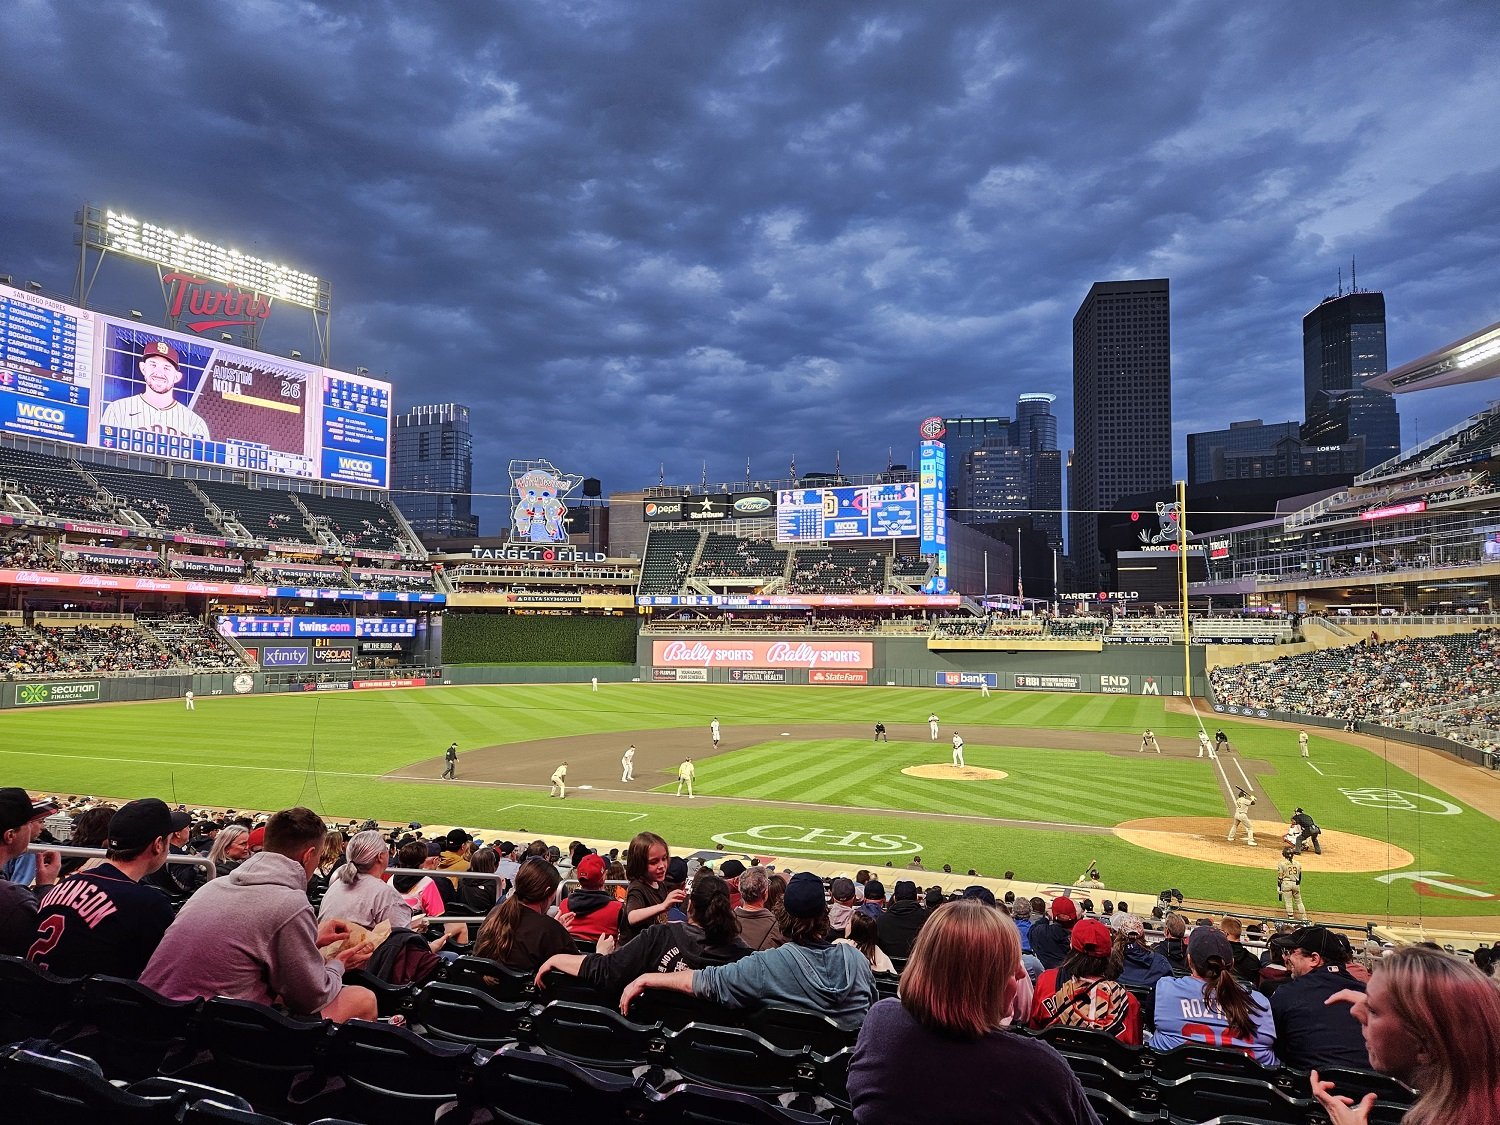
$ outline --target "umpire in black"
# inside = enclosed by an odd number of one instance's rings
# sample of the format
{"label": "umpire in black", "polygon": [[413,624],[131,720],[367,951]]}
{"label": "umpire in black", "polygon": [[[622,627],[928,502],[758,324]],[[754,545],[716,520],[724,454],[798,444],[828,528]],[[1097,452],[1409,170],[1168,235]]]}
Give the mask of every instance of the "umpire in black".
{"label": "umpire in black", "polygon": [[1319,837],[1322,830],[1307,813],[1298,807],[1291,818],[1292,823],[1296,824],[1301,828],[1302,833],[1298,841],[1297,852],[1302,852],[1310,842],[1315,854],[1322,855]]}

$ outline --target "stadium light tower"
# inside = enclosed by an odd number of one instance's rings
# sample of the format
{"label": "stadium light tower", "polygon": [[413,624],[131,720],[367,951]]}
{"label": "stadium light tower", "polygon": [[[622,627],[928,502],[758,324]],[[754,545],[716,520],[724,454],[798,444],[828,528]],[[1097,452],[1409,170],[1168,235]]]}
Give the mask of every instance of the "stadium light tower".
{"label": "stadium light tower", "polygon": [[[247,346],[258,349],[260,329],[275,300],[310,310],[322,365],[329,366],[331,289],[327,280],[171,229],[86,203],[74,216],[80,231],[74,238],[80,250],[74,295],[76,303],[87,307],[89,292],[107,254],[116,254],[156,266],[170,328],[180,328],[188,315],[203,314],[206,319],[186,325],[195,332],[232,324],[245,330]],[[199,294],[205,283],[226,286],[228,293]],[[207,320],[215,314],[233,315],[234,319]]]}

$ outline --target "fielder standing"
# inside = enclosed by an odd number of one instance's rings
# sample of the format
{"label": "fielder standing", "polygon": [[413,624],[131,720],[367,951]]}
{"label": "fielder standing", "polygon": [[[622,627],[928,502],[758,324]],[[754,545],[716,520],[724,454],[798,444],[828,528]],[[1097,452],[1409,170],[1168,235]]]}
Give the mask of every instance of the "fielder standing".
{"label": "fielder standing", "polygon": [[964,741],[958,733],[954,733],[952,737],[952,765],[957,768],[963,768],[965,764],[963,751],[964,747]]}
{"label": "fielder standing", "polygon": [[874,726],[874,741],[883,741],[888,742],[888,737],[886,728],[883,722],[876,722]]}
{"label": "fielder standing", "polygon": [[678,773],[677,796],[682,796],[683,785],[687,786],[689,800],[694,798],[693,785],[695,774],[695,768],[690,757],[680,765]]}
{"label": "fielder standing", "polygon": [[1144,752],[1148,750],[1152,750],[1158,754],[1162,753],[1156,741],[1153,731],[1148,728],[1143,733],[1139,752]]}
{"label": "fielder standing", "polygon": [[566,799],[566,784],[567,762],[565,761],[556,768],[551,777],[551,788],[549,792],[549,797],[556,796],[560,799]]}
{"label": "fielder standing", "polygon": [[622,782],[630,782],[634,780],[633,770],[633,766],[636,750],[633,744],[630,744],[622,757]]}
{"label": "fielder standing", "polygon": [[195,705],[194,694],[191,690],[187,690],[184,697],[185,703],[185,710],[190,711],[195,710]]}
{"label": "fielder standing", "polygon": [[939,736],[939,719],[935,712],[930,713],[927,721],[929,726],[930,736],[930,740],[937,741]]}
{"label": "fielder standing", "polygon": [[711,738],[714,749],[718,748],[720,743],[721,727],[718,719],[715,716],[711,721],[710,726]]}
{"label": "fielder standing", "polygon": [[1199,750],[1198,757],[1201,758],[1207,755],[1210,760],[1216,760],[1216,754],[1205,729],[1200,728],[1198,737],[1199,741]]}
{"label": "fielder standing", "polygon": [[1301,757],[1305,759],[1309,758],[1309,737],[1305,729],[1299,730],[1298,739]]}
{"label": "fielder standing", "polygon": [[991,694],[991,690],[986,678],[981,678],[980,682],[981,696],[987,699]]}

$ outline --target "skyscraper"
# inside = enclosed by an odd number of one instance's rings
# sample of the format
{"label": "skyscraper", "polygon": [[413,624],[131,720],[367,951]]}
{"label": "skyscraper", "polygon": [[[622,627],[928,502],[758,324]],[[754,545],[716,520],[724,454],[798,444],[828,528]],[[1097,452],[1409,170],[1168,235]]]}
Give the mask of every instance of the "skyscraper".
{"label": "skyscraper", "polygon": [[1365,389],[1364,381],[1387,370],[1385,299],[1383,293],[1357,290],[1326,298],[1303,318],[1304,398],[1307,421],[1301,432],[1303,441],[1322,445],[1364,440],[1364,469],[1369,469],[1400,453],[1399,417],[1392,394]]}
{"label": "skyscraper", "polygon": [[1114,571],[1099,553],[1098,512],[1110,509],[1120,497],[1163,489],[1172,484],[1172,452],[1169,279],[1152,279],[1094,283],[1073,319],[1075,449],[1070,480],[1069,553],[1074,558],[1076,579],[1082,589],[1097,589]]}
{"label": "skyscraper", "polygon": [[471,511],[472,473],[472,443],[467,406],[452,403],[416,406],[394,418],[392,457],[392,499],[417,534],[427,537],[457,537],[478,535],[478,521]]}

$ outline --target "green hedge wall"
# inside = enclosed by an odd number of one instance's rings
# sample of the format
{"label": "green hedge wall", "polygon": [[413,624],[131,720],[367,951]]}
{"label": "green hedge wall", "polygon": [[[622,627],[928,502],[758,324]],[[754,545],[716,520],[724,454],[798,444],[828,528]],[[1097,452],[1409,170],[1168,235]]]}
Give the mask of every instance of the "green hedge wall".
{"label": "green hedge wall", "polygon": [[446,663],[524,663],[547,662],[635,664],[637,640],[639,617],[516,615],[505,613],[449,613],[444,616],[442,660]]}

